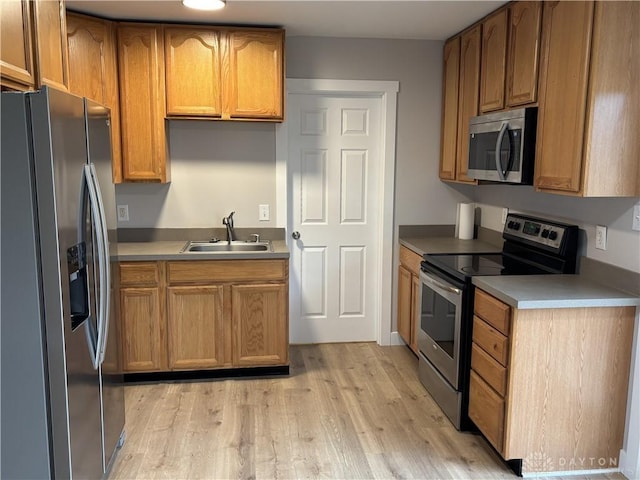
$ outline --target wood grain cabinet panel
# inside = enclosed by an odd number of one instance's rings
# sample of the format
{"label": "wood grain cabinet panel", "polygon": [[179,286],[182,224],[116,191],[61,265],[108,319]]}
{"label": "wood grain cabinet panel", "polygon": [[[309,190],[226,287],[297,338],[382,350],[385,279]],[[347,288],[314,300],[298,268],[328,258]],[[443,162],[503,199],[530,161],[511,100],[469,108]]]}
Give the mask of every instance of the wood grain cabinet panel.
{"label": "wood grain cabinet panel", "polygon": [[168,352],[169,369],[205,369],[219,366],[224,363],[223,348],[224,341],[223,334],[223,286],[189,286],[185,287],[169,287],[167,294]]}
{"label": "wood grain cabinet panel", "polygon": [[120,289],[121,307],[121,321],[123,326],[122,341],[123,367],[126,372],[158,371],[163,369],[166,352],[165,329],[160,289],[155,287],[140,288],[129,287]]}
{"label": "wood grain cabinet panel", "polygon": [[108,107],[111,111],[110,123],[111,127],[111,142],[113,177],[115,183],[120,183],[122,179],[122,171],[119,104],[117,66],[115,31],[113,23],[109,21],[69,12],[66,17],[67,29],[67,39],[69,51],[69,89],[71,93],[88,98]]}
{"label": "wood grain cabinet panel", "polygon": [[499,395],[473,370],[470,375],[469,406],[469,416],[471,419],[482,432],[487,439],[499,452],[503,452],[505,413],[505,403],[504,398]]}
{"label": "wood grain cabinet panel", "polygon": [[218,30],[191,27],[165,26],[165,37],[166,87],[167,116],[188,116],[221,117],[222,113],[221,98],[221,71],[220,34]]}
{"label": "wood grain cabinet panel", "polygon": [[[506,460],[523,459],[523,474],[580,469],[582,464],[568,460],[580,458],[618,458],[623,439],[635,311],[633,307],[604,307],[600,308],[579,308],[510,310],[510,332],[507,338],[478,317],[474,315],[469,404],[469,416],[489,441]],[[540,455],[549,460],[542,465],[526,460]],[[478,289],[475,300],[493,297]],[[507,304],[501,310],[494,304],[493,311],[509,311]],[[593,464],[590,468],[606,468],[607,466]],[[597,349],[598,355],[588,355]],[[493,303],[502,303],[493,298]]]}
{"label": "wood grain cabinet panel", "polygon": [[283,120],[283,83],[284,73],[283,56],[284,34],[283,30],[244,30],[228,30],[225,34],[226,38],[225,67],[223,98],[225,111],[231,119],[248,119]]}
{"label": "wood grain cabinet panel", "polygon": [[397,329],[398,333],[416,355],[418,351],[417,338],[417,323],[421,306],[419,305],[421,285],[419,277],[421,256],[404,246],[400,246],[399,254],[400,264],[398,270],[397,324]]}
{"label": "wood grain cabinet panel", "polygon": [[640,143],[637,139],[637,133],[640,129],[640,83],[636,80],[640,75],[640,2],[582,2],[546,2],[543,11],[542,48],[535,174],[534,184],[539,190],[573,195],[605,197],[640,197]]}
{"label": "wood grain cabinet panel", "polygon": [[412,275],[410,271],[400,264],[398,271],[397,324],[397,330],[399,334],[409,346],[413,341],[412,330],[415,323],[412,318],[413,308],[412,293]]}
{"label": "wood grain cabinet panel", "polygon": [[21,90],[33,89],[36,82],[35,78],[32,39],[32,24],[31,3],[27,0],[19,1],[0,1],[0,65],[1,85],[8,87]]}
{"label": "wood grain cabinet panel", "polygon": [[540,35],[542,12],[542,2],[534,1],[523,1],[510,4],[508,9],[509,13],[509,32],[507,52],[506,95],[506,106],[511,107],[535,103],[537,99],[537,92],[539,68]]}
{"label": "wood grain cabinet panel", "polygon": [[288,363],[288,335],[284,337],[283,332],[288,332],[287,297],[287,286],[283,284],[249,284],[245,285],[231,285],[232,294],[233,352],[233,364],[237,366],[280,365]]}
{"label": "wood grain cabinet panel", "polygon": [[505,8],[493,14],[484,21],[482,27],[482,51],[480,73],[481,71],[479,109],[483,113],[503,109],[505,105],[504,97],[505,87],[506,65],[507,47],[508,17],[509,11]]}
{"label": "wood grain cabinet panel", "polygon": [[165,128],[165,109],[164,36],[162,26],[141,24],[119,24],[117,31],[122,148],[123,181],[155,182],[164,183],[170,181]]}
{"label": "wood grain cabinet panel", "polygon": [[577,193],[580,189],[582,173],[582,162],[588,76],[588,66],[594,6],[593,2],[555,2],[547,2],[544,7],[542,34],[542,68],[540,80],[540,91],[536,150],[535,183],[536,187]]}
{"label": "wood grain cabinet panel", "polygon": [[505,335],[509,335],[511,315],[511,308],[499,300],[481,290],[477,289],[475,292],[474,307],[474,313]]}
{"label": "wood grain cabinet panel", "polygon": [[440,179],[445,180],[455,180],[456,176],[457,137],[458,131],[458,114],[460,59],[460,37],[458,36],[447,41],[444,46],[443,53],[443,80],[441,150],[439,172]]}
{"label": "wood grain cabinet panel", "polygon": [[64,0],[37,0],[33,2],[34,10],[36,45],[36,63],[38,75],[38,82],[40,86],[47,85],[62,91],[68,91],[69,84],[68,57],[65,5]]}
{"label": "wood grain cabinet panel", "polygon": [[461,35],[461,50],[458,116],[456,178],[458,182],[478,183],[467,176],[467,162],[469,151],[469,122],[471,118],[478,115],[480,76],[480,64],[481,40],[482,25],[477,25]]}

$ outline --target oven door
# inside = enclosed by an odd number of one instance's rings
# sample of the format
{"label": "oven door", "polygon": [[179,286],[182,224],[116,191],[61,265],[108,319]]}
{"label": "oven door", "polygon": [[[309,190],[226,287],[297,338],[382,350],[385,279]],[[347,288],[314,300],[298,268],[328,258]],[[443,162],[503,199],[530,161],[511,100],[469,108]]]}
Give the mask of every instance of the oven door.
{"label": "oven door", "polygon": [[461,333],[460,335],[464,285],[455,285],[434,274],[421,271],[420,276],[421,281],[420,300],[421,307],[418,332],[418,344],[419,350],[448,382],[455,390],[460,391],[459,378],[461,338]]}

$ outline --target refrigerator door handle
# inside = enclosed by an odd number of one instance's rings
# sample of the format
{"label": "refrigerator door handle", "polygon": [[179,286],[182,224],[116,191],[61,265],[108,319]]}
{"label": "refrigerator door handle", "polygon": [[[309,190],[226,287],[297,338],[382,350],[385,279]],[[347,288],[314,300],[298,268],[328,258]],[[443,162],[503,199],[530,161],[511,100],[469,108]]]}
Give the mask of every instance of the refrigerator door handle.
{"label": "refrigerator door handle", "polygon": [[110,280],[107,231],[106,233],[104,212],[102,208],[99,186],[97,186],[95,169],[92,163],[84,166],[85,177],[87,182],[92,217],[96,234],[96,241],[98,256],[99,295],[97,321],[97,333],[96,354],[92,359],[94,368],[97,370],[104,357],[104,347],[106,343],[105,337],[107,333],[109,313],[109,298]]}

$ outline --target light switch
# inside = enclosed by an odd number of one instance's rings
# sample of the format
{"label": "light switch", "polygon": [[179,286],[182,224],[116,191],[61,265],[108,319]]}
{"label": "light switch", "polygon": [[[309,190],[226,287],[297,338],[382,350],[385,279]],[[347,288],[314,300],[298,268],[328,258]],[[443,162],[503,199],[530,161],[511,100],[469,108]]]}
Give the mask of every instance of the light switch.
{"label": "light switch", "polygon": [[270,206],[267,204],[262,204],[260,205],[259,206],[259,221],[269,221],[270,219]]}

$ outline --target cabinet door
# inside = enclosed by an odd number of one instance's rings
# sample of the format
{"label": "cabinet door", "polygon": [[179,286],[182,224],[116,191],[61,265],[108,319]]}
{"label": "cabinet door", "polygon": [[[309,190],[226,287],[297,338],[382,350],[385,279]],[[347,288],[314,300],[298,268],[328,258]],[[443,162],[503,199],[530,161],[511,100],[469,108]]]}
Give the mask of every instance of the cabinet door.
{"label": "cabinet door", "polygon": [[165,335],[165,328],[160,300],[160,289],[156,287],[150,288],[121,288],[121,321],[123,328],[122,336],[123,356],[123,368],[127,372],[158,371],[163,369],[166,350]]}
{"label": "cabinet door", "polygon": [[118,56],[122,147],[123,181],[166,182],[170,180],[166,151],[165,122],[165,92],[164,55],[162,27],[153,25],[121,24],[118,28]]}
{"label": "cabinet door", "polygon": [[412,295],[412,273],[400,264],[398,272],[398,302],[397,325],[398,333],[407,344],[411,346],[412,340],[412,321],[411,317],[413,308]]}
{"label": "cabinet door", "polygon": [[68,91],[68,53],[66,31],[66,21],[64,0],[35,0],[34,9],[36,40],[36,62],[38,74],[39,85],[47,85],[60,90]]}
{"label": "cabinet door", "polygon": [[225,88],[223,92],[224,103],[223,108],[230,118],[245,118],[275,120],[283,120],[283,55],[284,33],[280,30],[274,31],[242,30],[228,32],[225,60],[226,68]]}
{"label": "cabinet door", "polygon": [[186,116],[198,116],[221,117],[221,96],[220,85],[221,81],[219,39],[219,35],[217,31],[209,29],[197,29],[191,28],[165,27],[165,50],[167,101],[167,115]]}
{"label": "cabinet door", "polygon": [[537,1],[523,1],[514,3],[509,6],[509,33],[507,67],[506,102],[507,107],[527,104],[536,102],[537,96],[540,32],[542,12],[542,3]]}
{"label": "cabinet door", "polygon": [[110,108],[111,113],[112,161],[114,182],[119,183],[121,179],[120,128],[116,50],[114,28],[111,22],[72,13],[68,13],[66,18],[67,26],[67,36],[69,52],[69,88],[71,93],[89,98]]}
{"label": "cabinet door", "polygon": [[483,22],[482,33],[481,77],[480,98],[480,112],[483,113],[503,109],[505,104],[504,99],[506,64],[508,18],[508,9],[503,9],[489,17]]}
{"label": "cabinet door", "polygon": [[593,2],[556,2],[545,2],[543,10],[542,41],[542,61],[541,66],[537,136],[536,147],[535,186],[539,188],[578,193],[581,187],[583,148],[591,37],[594,6]]}
{"label": "cabinet door", "polygon": [[0,62],[1,84],[12,88],[25,89],[31,89],[35,86],[34,65],[32,53],[32,37],[31,4],[26,0],[20,1],[0,1]]}
{"label": "cabinet door", "polygon": [[231,286],[232,292],[233,357],[233,366],[282,365],[288,363],[288,343],[287,286],[283,284],[252,284],[250,285],[235,285]]}
{"label": "cabinet door", "polygon": [[459,182],[477,183],[467,176],[467,168],[469,148],[469,122],[472,117],[478,115],[481,38],[481,24],[462,34],[461,43],[460,82],[458,114],[458,125],[456,177]]}
{"label": "cabinet door", "polygon": [[169,287],[167,293],[167,308],[169,369],[203,369],[220,366],[223,362],[223,286],[186,286],[184,287]]}
{"label": "cabinet door", "polygon": [[418,354],[418,345],[417,341],[418,337],[417,330],[419,324],[421,312],[422,310],[420,300],[421,302],[421,291],[422,285],[419,277],[415,275],[412,275],[412,301],[411,324],[411,341],[410,346],[414,353]]}
{"label": "cabinet door", "polygon": [[470,376],[469,403],[468,414],[471,419],[490,442],[501,454],[503,450],[504,440],[505,406],[505,400],[493,390],[476,372],[472,371]]}
{"label": "cabinet door", "polygon": [[458,114],[460,59],[460,37],[458,36],[446,42],[443,51],[443,95],[442,118],[441,151],[439,177],[444,180],[455,180],[456,174],[457,135],[458,133]]}

